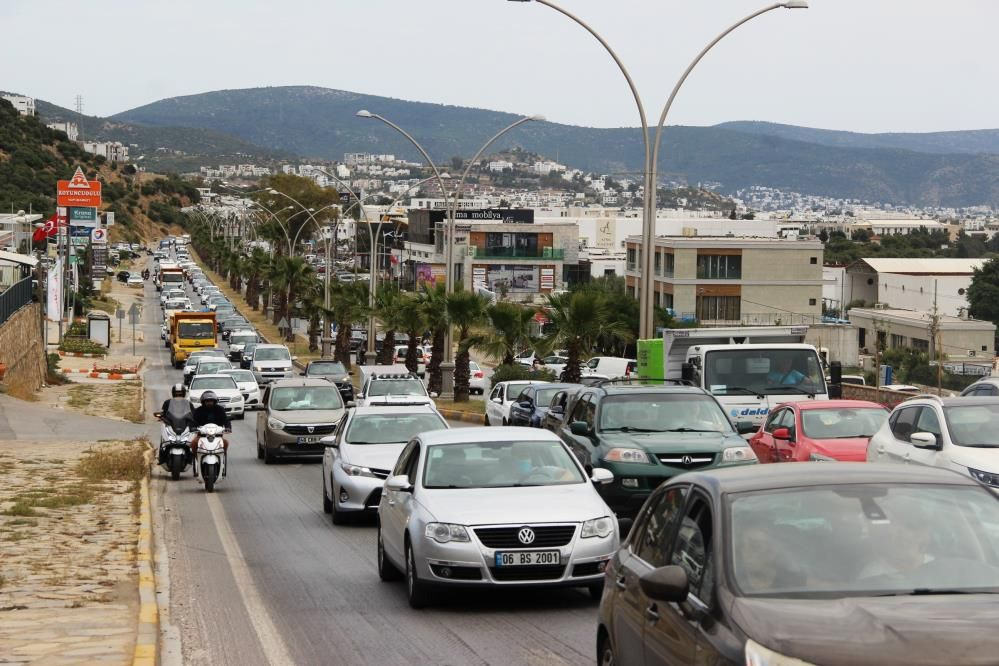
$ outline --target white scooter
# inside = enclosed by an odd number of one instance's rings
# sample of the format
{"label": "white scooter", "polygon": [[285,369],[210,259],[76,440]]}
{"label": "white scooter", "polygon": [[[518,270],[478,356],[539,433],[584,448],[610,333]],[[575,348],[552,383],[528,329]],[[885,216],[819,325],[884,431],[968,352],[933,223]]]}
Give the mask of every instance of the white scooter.
{"label": "white scooter", "polygon": [[198,440],[195,463],[198,467],[203,484],[206,492],[213,492],[215,485],[226,473],[226,457],[223,435],[225,428],[216,424],[207,424],[197,429],[200,436]]}
{"label": "white scooter", "polygon": [[178,400],[172,404],[167,412],[158,412],[154,415],[162,421],[159,450],[158,463],[162,468],[170,473],[173,480],[178,480],[183,471],[192,463],[190,444],[194,434],[193,430],[194,424],[189,402]]}

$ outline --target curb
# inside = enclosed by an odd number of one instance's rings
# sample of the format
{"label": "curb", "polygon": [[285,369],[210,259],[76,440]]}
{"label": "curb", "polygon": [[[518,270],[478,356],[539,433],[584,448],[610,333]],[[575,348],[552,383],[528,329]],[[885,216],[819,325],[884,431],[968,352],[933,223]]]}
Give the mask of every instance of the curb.
{"label": "curb", "polygon": [[148,476],[143,479],[140,491],[140,519],[137,549],[137,558],[139,577],[139,599],[140,603],[136,639],[132,662],[133,666],[155,666],[157,659],[157,647],[159,620],[159,615],[152,561],[152,549],[151,538],[152,524],[150,507],[149,480]]}
{"label": "curb", "polygon": [[135,373],[113,373],[101,372],[103,373],[94,372],[89,369],[63,369],[62,372],[67,373],[80,373],[85,374],[91,378],[117,380],[134,380],[139,378],[139,374]]}
{"label": "curb", "polygon": [[84,353],[76,352],[72,352],[58,351],[58,355],[65,357],[90,358],[104,358],[107,354]]}
{"label": "curb", "polygon": [[446,420],[454,420],[479,424],[484,426],[486,417],[485,414],[481,414],[457,410],[440,409],[439,412]]}

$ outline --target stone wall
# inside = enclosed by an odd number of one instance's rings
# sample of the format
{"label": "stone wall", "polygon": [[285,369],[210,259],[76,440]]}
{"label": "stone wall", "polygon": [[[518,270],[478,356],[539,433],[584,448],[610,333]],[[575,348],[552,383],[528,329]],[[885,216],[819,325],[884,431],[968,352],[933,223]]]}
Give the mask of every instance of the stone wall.
{"label": "stone wall", "polygon": [[7,370],[2,383],[8,389],[16,388],[20,392],[31,392],[40,388],[44,382],[46,374],[46,363],[43,351],[43,343],[40,325],[40,306],[35,302],[16,312],[11,318],[0,327],[0,362],[5,363]]}

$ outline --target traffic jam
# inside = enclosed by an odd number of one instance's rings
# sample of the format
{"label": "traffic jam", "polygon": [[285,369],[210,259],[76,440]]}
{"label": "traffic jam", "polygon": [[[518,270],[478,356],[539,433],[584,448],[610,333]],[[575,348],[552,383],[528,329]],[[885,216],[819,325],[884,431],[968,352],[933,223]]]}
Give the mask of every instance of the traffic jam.
{"label": "traffic jam", "polygon": [[[314,459],[316,490],[335,530],[360,525],[375,530],[377,547],[370,555],[382,582],[398,586],[413,610],[433,606],[444,588],[469,596],[482,587],[567,587],[583,589],[595,602],[592,655],[599,664],[744,664],[754,666],[817,664],[999,664],[999,640],[991,630],[999,619],[999,403],[997,378],[985,377],[955,398],[916,393],[889,409],[879,402],[841,397],[847,381],[796,326],[667,329],[660,340],[639,341],[637,359],[588,357],[580,383],[526,380],[491,382],[486,368],[475,365],[470,386],[485,402],[484,426],[464,427],[439,408],[423,377],[431,349],[419,347],[419,373],[406,371],[406,345],[398,347],[394,366],[358,365],[354,377],[342,363],[326,358],[300,363],[286,345],[268,342],[193,260],[182,236],[163,239],[150,264],[163,316],[161,339],[177,378],[157,417],[162,421],[158,463],[173,480],[194,476],[207,494],[226,487],[226,457],[234,419],[252,422],[256,440],[235,445],[255,447],[259,465]],[[542,361],[560,377],[566,358],[557,352]],[[536,359],[530,349],[515,360],[529,367]]]}

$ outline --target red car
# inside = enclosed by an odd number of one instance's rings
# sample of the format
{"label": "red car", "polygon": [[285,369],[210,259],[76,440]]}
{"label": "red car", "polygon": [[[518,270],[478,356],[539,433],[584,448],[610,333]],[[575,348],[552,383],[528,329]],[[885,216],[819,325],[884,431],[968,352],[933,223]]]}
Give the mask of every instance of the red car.
{"label": "red car", "polygon": [[856,400],[829,400],[825,401],[803,401],[782,404],[773,409],[759,431],[750,438],[750,444],[761,463],[784,462],[828,461],[832,460],[862,462],[866,460],[866,450],[869,439],[881,427],[890,412],[878,403]]}

